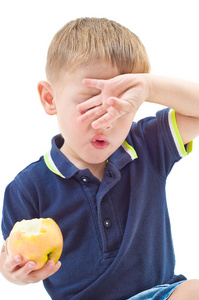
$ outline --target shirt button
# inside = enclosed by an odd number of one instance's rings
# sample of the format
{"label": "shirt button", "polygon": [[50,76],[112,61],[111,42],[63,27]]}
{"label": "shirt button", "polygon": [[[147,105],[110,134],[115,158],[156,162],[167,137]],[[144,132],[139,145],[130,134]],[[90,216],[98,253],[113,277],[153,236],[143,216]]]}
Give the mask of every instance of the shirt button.
{"label": "shirt button", "polygon": [[86,183],[90,182],[89,181],[88,177],[84,176],[81,177],[82,182]]}
{"label": "shirt button", "polygon": [[103,223],[105,228],[110,228],[112,224],[111,220],[109,219],[105,219]]}

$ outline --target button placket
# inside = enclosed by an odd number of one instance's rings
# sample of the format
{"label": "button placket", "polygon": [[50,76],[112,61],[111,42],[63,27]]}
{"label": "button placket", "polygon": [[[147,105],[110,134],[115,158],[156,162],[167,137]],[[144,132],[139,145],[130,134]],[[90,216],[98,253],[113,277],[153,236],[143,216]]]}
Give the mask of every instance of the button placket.
{"label": "button placket", "polygon": [[103,179],[99,188],[96,198],[97,202],[96,201],[97,206],[99,227],[100,229],[101,237],[103,248],[104,253],[111,253],[119,248],[122,239],[122,235],[120,225],[117,220],[117,216],[114,207],[114,200],[111,195],[111,190],[118,182],[121,178],[121,174],[119,170],[115,166],[110,163],[108,163],[105,170]]}
{"label": "button placket", "polygon": [[100,251],[103,251],[103,247],[102,243],[101,234],[98,222],[98,218],[96,200],[96,196],[99,189],[100,182],[85,170],[78,172],[78,174],[77,179],[82,188],[82,191],[85,196],[85,201],[88,201],[90,209],[90,213],[87,217],[92,218],[93,222],[93,228],[95,228],[96,236],[97,239],[99,244]]}
{"label": "button placket", "polygon": [[116,217],[115,213],[112,201],[113,202],[114,201],[111,197],[111,195],[108,195],[104,197],[105,198],[101,201],[99,217],[101,221],[101,228],[104,251],[105,252],[109,252],[118,249],[120,245],[122,238],[122,234],[120,228],[120,226],[117,220],[117,215]]}

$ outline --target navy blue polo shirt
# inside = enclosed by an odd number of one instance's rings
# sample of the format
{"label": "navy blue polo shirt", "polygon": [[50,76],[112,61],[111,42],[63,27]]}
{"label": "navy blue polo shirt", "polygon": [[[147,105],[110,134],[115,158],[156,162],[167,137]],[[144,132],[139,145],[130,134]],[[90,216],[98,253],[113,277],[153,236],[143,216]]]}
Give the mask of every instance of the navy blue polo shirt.
{"label": "navy blue polo shirt", "polygon": [[188,146],[184,148],[177,126],[174,111],[167,109],[158,112],[155,117],[149,117],[134,123],[124,143],[109,157],[106,165],[102,182],[92,175],[88,169],[80,170],[69,161],[59,149],[64,142],[60,135],[53,138],[51,151],[19,173],[6,189],[3,208],[2,231],[5,240],[8,236],[15,222],[24,219],[51,217],[58,223],[62,231],[64,239],[64,246],[61,258],[62,266],[58,272],[44,281],[44,285],[52,299],[97,300],[124,300],[142,291],[159,284],[172,283],[186,278],[182,275],[174,276],[175,259],[165,192],[166,179],[174,164],[189,152]]}

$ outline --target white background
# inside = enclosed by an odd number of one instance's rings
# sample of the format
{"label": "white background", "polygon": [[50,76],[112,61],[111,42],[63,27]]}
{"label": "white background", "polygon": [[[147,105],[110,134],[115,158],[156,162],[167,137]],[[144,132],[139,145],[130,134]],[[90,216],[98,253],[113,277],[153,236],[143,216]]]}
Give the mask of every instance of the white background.
{"label": "white background", "polygon": [[[1,168],[0,181],[0,207],[2,207],[4,190],[6,186],[20,170],[33,161],[37,159],[49,149],[52,136],[58,133],[56,118],[45,115],[39,101],[37,93],[37,82],[45,78],[45,65],[47,49],[54,34],[67,22],[78,17],[90,16],[99,17],[106,17],[114,20],[128,27],[140,37],[148,52],[152,68],[152,73],[156,74],[182,78],[199,82],[199,34],[198,1],[169,0],[165,1],[156,0],[125,0],[121,1],[109,0],[92,1],[86,0],[81,1],[41,0],[28,1],[24,0],[1,1],[0,8],[0,110],[1,114],[0,121],[0,164]],[[198,188],[199,182],[199,138],[194,141],[194,152],[175,166],[168,180],[167,188],[168,202],[171,218],[174,242],[176,253],[176,273],[183,273],[189,278],[199,278],[199,236],[198,232],[199,226],[199,192]],[[41,283],[21,287],[8,283],[0,274],[1,295],[7,299],[50,299]],[[137,118],[153,114],[160,108],[158,105],[144,104],[138,113]]]}

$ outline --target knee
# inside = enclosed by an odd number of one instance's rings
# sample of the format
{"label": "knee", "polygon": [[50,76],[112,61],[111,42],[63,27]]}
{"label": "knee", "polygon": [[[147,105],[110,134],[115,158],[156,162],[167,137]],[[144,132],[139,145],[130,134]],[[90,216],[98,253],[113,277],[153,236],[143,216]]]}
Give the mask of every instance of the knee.
{"label": "knee", "polygon": [[198,300],[199,298],[199,280],[195,279],[191,280],[188,280],[179,285],[169,298],[169,300],[180,300],[178,299],[185,300]]}
{"label": "knee", "polygon": [[190,285],[190,299],[199,299],[199,280],[195,279],[196,280],[188,280],[188,282]]}

